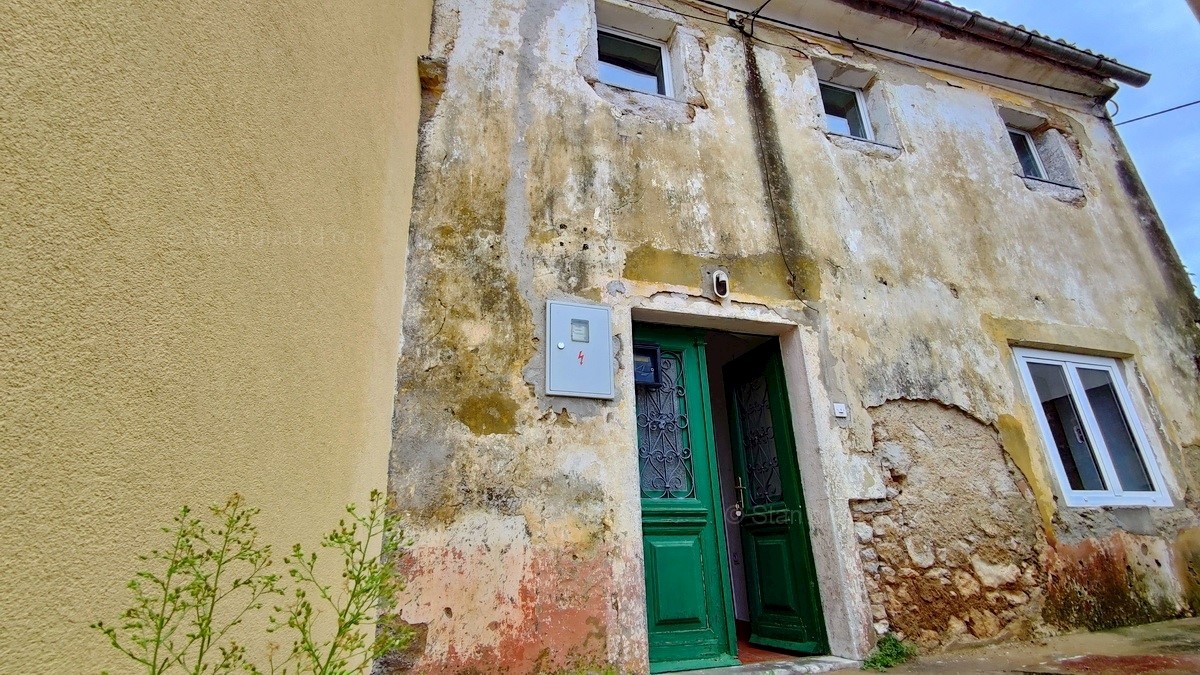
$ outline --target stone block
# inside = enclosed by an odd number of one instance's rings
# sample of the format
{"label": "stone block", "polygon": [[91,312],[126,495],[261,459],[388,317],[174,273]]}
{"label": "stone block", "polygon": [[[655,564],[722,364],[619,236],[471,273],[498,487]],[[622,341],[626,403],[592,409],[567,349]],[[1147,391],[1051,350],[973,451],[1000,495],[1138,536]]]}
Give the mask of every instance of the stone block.
{"label": "stone block", "polygon": [[1005,563],[995,564],[989,563],[977,557],[971,557],[971,565],[977,576],[984,586],[991,588],[998,588],[1016,582],[1021,575],[1020,567],[1012,563]]}
{"label": "stone block", "polygon": [[908,537],[904,541],[905,547],[912,562],[917,566],[921,568],[929,568],[933,566],[936,560],[931,544],[920,535],[913,535]]}
{"label": "stone block", "polygon": [[897,534],[898,530],[894,519],[887,515],[883,515],[875,518],[872,522],[874,535],[878,537],[883,537]]}
{"label": "stone block", "polygon": [[972,634],[982,639],[993,637],[999,633],[1001,629],[1001,625],[997,616],[989,610],[976,608],[970,610],[969,614],[970,628]]}
{"label": "stone block", "polygon": [[965,597],[969,597],[978,594],[981,590],[981,586],[978,580],[968,572],[961,570],[955,570],[952,577],[955,586],[959,593]]}
{"label": "stone block", "polygon": [[865,514],[883,513],[892,511],[893,507],[891,503],[886,501],[873,499],[866,501],[853,501],[851,508],[853,512]]}

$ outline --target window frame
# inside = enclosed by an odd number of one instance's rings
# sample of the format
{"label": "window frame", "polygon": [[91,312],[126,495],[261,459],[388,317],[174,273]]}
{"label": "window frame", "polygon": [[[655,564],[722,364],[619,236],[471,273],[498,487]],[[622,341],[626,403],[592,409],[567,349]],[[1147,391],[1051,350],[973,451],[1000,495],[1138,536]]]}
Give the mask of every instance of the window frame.
{"label": "window frame", "polygon": [[609,82],[600,77],[600,82],[612,87],[638,93],[669,98],[673,98],[674,88],[671,75],[670,51],[668,43],[607,25],[597,23],[596,30],[597,41],[596,45],[597,71],[599,75],[600,65],[604,63],[600,52],[599,43],[599,35],[608,34],[631,41],[658,48],[661,60],[663,75],[663,92],[653,92],[630,88],[622,85]]}
{"label": "window frame", "polygon": [[[866,106],[865,96],[862,89],[838,84],[825,80],[818,79],[818,91],[821,102],[821,119],[825,126],[825,131],[838,136],[875,142],[875,133]],[[826,117],[824,96],[820,88],[824,86],[852,93],[855,98],[855,104],[862,120],[866,136],[862,137],[844,134],[829,129]]]}
{"label": "window frame", "polygon": [[[1006,125],[1006,129],[1009,134],[1015,133],[1024,137],[1040,175],[1034,176],[1025,173],[1019,152],[1013,146],[1013,151],[1017,156],[1018,164],[1021,168],[1021,173],[1022,177],[1045,181],[1050,181],[1050,180],[1033,135],[1029,131],[1015,127],[1010,125]],[[1011,137],[1008,144],[1012,145]]]}
{"label": "window frame", "polygon": [[[1070,507],[1137,506],[1169,507],[1173,505],[1168,493],[1157,455],[1147,436],[1121,372],[1120,361],[1112,358],[1028,348],[1012,347],[1024,390],[1036,417],[1045,454],[1053,470],[1066,505]],[[1108,490],[1075,490],[1071,486],[1029,368],[1030,362],[1062,367],[1081,422],[1095,458],[1098,469]],[[1147,474],[1155,490],[1151,492],[1127,491],[1122,488],[1112,458],[1077,370],[1081,367],[1106,371],[1110,376],[1120,406]]]}

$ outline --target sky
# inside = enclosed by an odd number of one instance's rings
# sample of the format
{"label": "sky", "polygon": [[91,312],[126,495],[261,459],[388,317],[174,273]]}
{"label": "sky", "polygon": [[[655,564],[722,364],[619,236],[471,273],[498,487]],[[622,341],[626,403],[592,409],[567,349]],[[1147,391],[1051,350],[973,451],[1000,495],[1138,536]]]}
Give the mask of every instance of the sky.
{"label": "sky", "polygon": [[[1185,0],[956,0],[958,4],[1007,22],[1022,25],[1054,38],[1060,38],[1152,74],[1151,82],[1140,88],[1122,84],[1115,98],[1120,110],[1113,119],[1116,123],[1200,99],[1200,24]],[[1187,108],[1117,127],[1195,284],[1200,284],[1200,104]]]}

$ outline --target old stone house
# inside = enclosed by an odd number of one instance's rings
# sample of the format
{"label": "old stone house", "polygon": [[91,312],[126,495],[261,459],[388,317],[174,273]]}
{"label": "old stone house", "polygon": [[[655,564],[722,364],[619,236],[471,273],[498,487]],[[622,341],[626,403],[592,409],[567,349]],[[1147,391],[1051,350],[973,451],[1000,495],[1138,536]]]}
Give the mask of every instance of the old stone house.
{"label": "old stone house", "polygon": [[1095,53],[934,0],[725,0],[437,0],[429,54],[421,63],[423,98],[389,479],[414,539],[400,616],[419,630],[418,644],[389,667],[424,672],[527,672],[603,668],[643,672],[737,663],[738,643],[802,653],[860,657],[888,630],[929,649],[1174,617],[1200,610],[1200,325],[1196,297],[1105,108],[1118,83],[1140,86],[1150,76]]}

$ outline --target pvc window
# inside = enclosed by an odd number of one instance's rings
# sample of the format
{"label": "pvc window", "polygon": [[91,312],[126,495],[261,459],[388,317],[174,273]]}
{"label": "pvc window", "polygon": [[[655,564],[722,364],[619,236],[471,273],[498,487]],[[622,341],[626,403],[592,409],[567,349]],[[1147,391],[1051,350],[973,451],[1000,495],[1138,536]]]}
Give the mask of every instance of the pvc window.
{"label": "pvc window", "polygon": [[825,82],[820,82],[820,91],[828,130],[833,133],[868,140],[874,140],[861,90],[841,86]]}
{"label": "pvc window", "polygon": [[1024,130],[1008,127],[1007,129],[1009,136],[1019,160],[1020,166],[1024,176],[1043,180],[1047,179],[1047,175],[1032,135]]}
{"label": "pvc window", "polygon": [[640,92],[666,96],[671,89],[669,56],[666,44],[617,29],[601,26],[597,32],[600,80],[610,85]]}
{"label": "pvc window", "polygon": [[1163,479],[1120,373],[1115,359],[1020,348],[1014,348],[1021,376],[1036,413],[1049,459],[1057,477],[1067,506],[1171,506]]}

